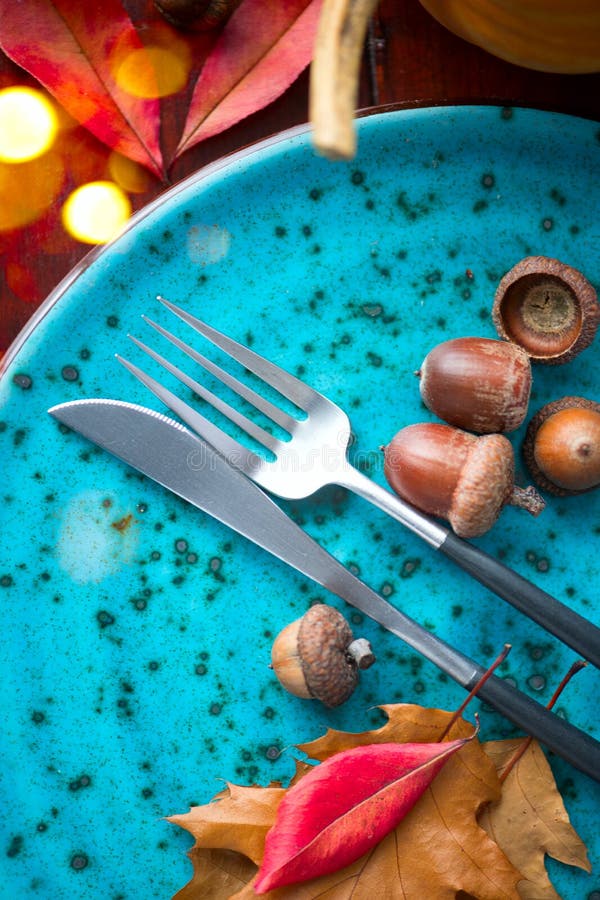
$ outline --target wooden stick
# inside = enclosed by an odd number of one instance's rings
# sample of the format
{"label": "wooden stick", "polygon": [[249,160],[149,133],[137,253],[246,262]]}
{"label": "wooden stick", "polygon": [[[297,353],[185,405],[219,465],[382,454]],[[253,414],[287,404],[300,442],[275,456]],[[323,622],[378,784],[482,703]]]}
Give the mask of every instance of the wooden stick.
{"label": "wooden stick", "polygon": [[369,20],[379,0],[324,0],[316,38],[314,55],[310,73],[309,114],[313,129],[313,141],[316,152],[332,160],[347,160],[353,158],[356,152],[356,138],[354,126],[354,113],[357,106],[360,64]]}

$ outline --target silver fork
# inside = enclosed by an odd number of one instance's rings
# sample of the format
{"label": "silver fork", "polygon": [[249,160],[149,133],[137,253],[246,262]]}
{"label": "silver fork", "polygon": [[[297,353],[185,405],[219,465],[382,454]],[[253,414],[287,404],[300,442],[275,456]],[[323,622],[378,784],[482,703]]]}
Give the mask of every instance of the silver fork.
{"label": "silver fork", "polygon": [[367,477],[349,463],[346,452],[352,431],[348,417],[340,407],[299,379],[160,296],[160,302],[197,332],[298,407],[305,415],[300,419],[282,409],[146,316],[144,320],[172,344],[289,434],[291,440],[283,441],[262,428],[137,338],[128,335],[140,349],[270,452],[274,459],[266,459],[243,445],[137,366],[117,355],[118,360],[194,431],[250,478],[273,494],[290,499],[308,497],[325,485],[336,484],[357,493],[402,523],[436,549],[459,565],[477,580],[600,668],[600,629],[592,623],[479,548],[458,537],[450,530]]}

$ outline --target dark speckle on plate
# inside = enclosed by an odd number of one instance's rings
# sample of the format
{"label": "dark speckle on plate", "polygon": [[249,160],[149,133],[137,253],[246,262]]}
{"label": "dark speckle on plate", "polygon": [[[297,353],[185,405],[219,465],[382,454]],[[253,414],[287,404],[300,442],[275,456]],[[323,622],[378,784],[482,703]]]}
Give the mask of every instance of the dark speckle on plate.
{"label": "dark speckle on plate", "polygon": [[23,390],[28,390],[32,388],[33,384],[33,380],[31,376],[25,373],[18,372],[13,375],[13,383],[18,387]]}

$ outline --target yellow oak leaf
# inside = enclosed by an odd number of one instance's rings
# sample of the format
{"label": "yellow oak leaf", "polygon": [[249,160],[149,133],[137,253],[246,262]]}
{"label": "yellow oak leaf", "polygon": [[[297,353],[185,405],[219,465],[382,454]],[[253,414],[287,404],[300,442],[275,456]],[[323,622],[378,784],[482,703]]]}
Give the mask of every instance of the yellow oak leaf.
{"label": "yellow oak leaf", "polygon": [[[481,825],[524,876],[518,887],[521,900],[561,900],[548,878],[544,862],[546,854],[563,863],[590,871],[591,867],[585,846],[572,826],[546,757],[537,742],[533,741],[505,779],[500,799],[484,809],[479,819]],[[499,776],[503,773],[510,760],[520,747],[523,739],[486,742],[482,747],[495,763]]]}

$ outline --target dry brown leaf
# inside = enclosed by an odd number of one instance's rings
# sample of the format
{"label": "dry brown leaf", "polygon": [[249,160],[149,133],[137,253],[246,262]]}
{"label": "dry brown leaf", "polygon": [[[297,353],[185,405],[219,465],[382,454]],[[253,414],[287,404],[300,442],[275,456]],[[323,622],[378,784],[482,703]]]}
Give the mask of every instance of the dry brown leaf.
{"label": "dry brown leaf", "polygon": [[[589,872],[591,867],[585,846],[572,826],[546,757],[537,742],[533,742],[504,781],[501,799],[485,809],[479,819],[482,826],[525,877],[517,886],[522,900],[561,900],[548,878],[544,863],[545,853],[566,864],[579,867]],[[487,742],[483,747],[501,774],[522,743],[522,739]]]}
{"label": "dry brown leaf", "polygon": [[258,865],[262,858],[266,833],[273,823],[277,808],[285,792],[282,787],[245,787],[232,784],[228,784],[226,791],[222,792],[207,805],[192,807],[190,813],[168,817],[169,821],[190,831],[196,840],[197,846],[215,849],[233,850],[246,856]]}
{"label": "dry brown leaf", "polygon": [[176,894],[173,900],[198,900],[198,898],[229,898],[237,896],[237,892],[253,879],[257,870],[256,865],[246,857],[238,853],[221,849],[215,850],[194,847],[189,854],[194,867],[194,877],[187,885]]}
{"label": "dry brown leaf", "polygon": [[[275,890],[264,896],[277,900],[346,900],[371,900],[375,891],[379,900],[394,900],[398,897],[453,899],[460,890],[484,900],[519,900],[516,884],[522,876],[476,821],[481,806],[500,798],[500,786],[494,765],[475,739],[452,758],[401,824],[370,852],[341,871],[306,883]],[[231,894],[231,879],[239,876],[232,869],[232,854],[214,853],[208,858],[196,847],[240,852],[259,864],[267,828],[273,823],[284,790],[278,787],[242,788],[230,785],[219,800],[168,820],[192,832],[197,841],[191,856],[196,870],[192,882],[177,895],[177,900],[195,900],[199,898],[247,900],[255,895],[250,882]],[[359,734],[332,731],[301,748],[312,758],[321,760],[341,750],[361,745],[394,741],[432,742],[439,738],[452,714],[407,704],[383,707],[390,720],[380,729]],[[452,730],[452,738],[471,734],[473,726],[460,721]],[[209,894],[206,890],[207,877],[214,879]]]}

